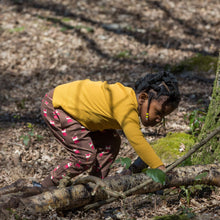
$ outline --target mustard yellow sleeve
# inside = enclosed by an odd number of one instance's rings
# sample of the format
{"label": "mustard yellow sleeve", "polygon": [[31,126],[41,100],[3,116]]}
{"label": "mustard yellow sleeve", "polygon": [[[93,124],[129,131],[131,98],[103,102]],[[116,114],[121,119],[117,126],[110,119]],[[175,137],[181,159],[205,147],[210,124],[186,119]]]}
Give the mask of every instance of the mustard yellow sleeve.
{"label": "mustard yellow sleeve", "polygon": [[131,110],[127,112],[126,117],[124,117],[119,119],[121,123],[122,128],[129,142],[136,152],[144,162],[152,168],[156,168],[162,165],[163,165],[163,163],[157,155],[151,146],[146,140],[143,135],[140,129],[140,127],[139,118],[137,112],[133,109],[134,110],[130,109]]}
{"label": "mustard yellow sleeve", "polygon": [[163,165],[163,163],[157,155],[149,143],[147,142],[139,128],[135,126],[135,124],[133,124],[133,125],[128,123],[123,129],[126,136],[129,142],[132,146],[137,154],[139,155],[142,160],[152,168],[156,168],[162,165]]}

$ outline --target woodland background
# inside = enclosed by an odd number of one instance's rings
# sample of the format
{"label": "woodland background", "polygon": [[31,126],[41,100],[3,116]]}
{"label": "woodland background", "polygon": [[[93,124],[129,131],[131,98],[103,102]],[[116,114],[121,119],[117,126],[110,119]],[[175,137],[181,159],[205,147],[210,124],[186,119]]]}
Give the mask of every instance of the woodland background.
{"label": "woodland background", "polygon": [[[21,178],[38,181],[42,180],[58,161],[66,155],[62,147],[54,139],[44,124],[40,115],[40,108],[41,100],[45,93],[59,84],[81,79],[89,78],[93,80],[105,80],[111,83],[120,82],[127,86],[133,86],[135,81],[147,73],[153,73],[163,69],[172,71],[178,79],[182,98],[179,108],[166,118],[166,130],[162,125],[152,128],[142,129],[147,139],[151,142],[163,137],[170,132],[190,132],[189,115],[200,109],[206,113],[211,97],[220,43],[220,5],[218,0],[186,0],[182,1],[172,0],[157,1],[117,0],[61,0],[1,0],[0,5],[0,138],[0,188]],[[95,211],[85,213],[78,211],[62,214],[51,211],[50,215],[38,217],[48,219],[148,219],[162,215],[175,214],[182,206],[186,207],[185,201],[178,198],[173,200],[168,196],[164,199],[154,193],[149,201],[136,207],[132,205],[133,201],[142,199],[148,195],[131,199],[127,201],[130,206],[125,209],[129,217],[125,217],[121,203],[115,203]],[[215,191],[207,196],[192,198],[190,207],[186,209],[188,214],[196,213],[198,219],[217,219],[220,214],[220,198],[219,191]],[[129,157],[134,161],[136,154],[122,134],[123,140],[119,157]],[[121,169],[119,164],[114,164],[110,174],[114,174]]]}

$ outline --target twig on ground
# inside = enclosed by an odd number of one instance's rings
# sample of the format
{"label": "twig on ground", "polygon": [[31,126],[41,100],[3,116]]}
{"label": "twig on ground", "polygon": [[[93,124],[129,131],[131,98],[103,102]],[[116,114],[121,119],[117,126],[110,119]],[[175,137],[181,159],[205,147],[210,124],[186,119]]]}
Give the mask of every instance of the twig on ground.
{"label": "twig on ground", "polygon": [[201,147],[205,144],[212,138],[219,133],[220,133],[220,127],[217,127],[214,131],[209,134],[208,135],[208,136],[199,143],[197,144],[184,155],[173,163],[166,168],[165,173],[169,172],[170,171],[181,163],[189,157]]}
{"label": "twig on ground", "polygon": [[99,178],[94,176],[86,176],[88,177],[84,177],[76,179],[73,183],[73,185],[82,184],[87,184],[89,182],[95,183],[96,185],[96,186],[93,191],[92,194],[93,197],[97,191],[99,187],[103,187],[101,188],[110,196],[115,197],[113,198],[118,198],[120,197],[125,198],[125,195],[123,193],[114,191],[108,188],[106,184]]}

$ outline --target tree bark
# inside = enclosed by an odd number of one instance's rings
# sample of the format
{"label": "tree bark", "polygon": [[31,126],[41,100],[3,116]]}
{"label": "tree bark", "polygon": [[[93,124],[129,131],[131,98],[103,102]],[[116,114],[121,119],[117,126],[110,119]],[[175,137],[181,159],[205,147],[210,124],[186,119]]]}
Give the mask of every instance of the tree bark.
{"label": "tree bark", "polygon": [[[33,196],[19,199],[19,207],[24,208],[31,213],[40,213],[47,212],[51,210],[65,210],[79,208],[84,206],[98,201],[102,201],[108,199],[108,195],[106,190],[103,190],[103,186],[98,188],[94,196],[93,192],[97,184],[92,183],[88,183],[84,184],[75,185],[70,187],[66,187],[59,189],[54,189],[50,191],[44,192],[38,195]],[[136,190],[132,190],[132,194],[140,194],[154,192],[162,189],[171,187],[176,186],[186,186],[196,184],[204,184],[211,185],[220,186],[220,164],[210,164],[208,165],[203,165],[183,167],[175,168],[172,172],[167,174],[167,180],[164,186],[158,183],[150,181],[152,183],[147,185],[141,189]],[[107,178],[103,181],[106,186],[111,190],[118,192],[125,192],[126,196],[132,195],[128,191],[145,182],[150,179],[144,174],[131,175],[121,176],[115,176]],[[196,176],[207,171],[207,175],[201,179],[197,180]],[[0,206],[5,207],[1,203]]]}
{"label": "tree bark", "polygon": [[[214,81],[212,97],[209,107],[205,122],[201,132],[198,138],[199,141],[203,139],[207,136],[207,134],[213,131],[220,126],[220,52],[219,54],[219,58],[217,66],[215,82]],[[212,140],[207,143],[206,143],[204,147],[198,151],[198,153],[193,155],[192,159],[193,159],[194,164],[200,164],[219,163],[220,161],[220,134],[217,134]]]}

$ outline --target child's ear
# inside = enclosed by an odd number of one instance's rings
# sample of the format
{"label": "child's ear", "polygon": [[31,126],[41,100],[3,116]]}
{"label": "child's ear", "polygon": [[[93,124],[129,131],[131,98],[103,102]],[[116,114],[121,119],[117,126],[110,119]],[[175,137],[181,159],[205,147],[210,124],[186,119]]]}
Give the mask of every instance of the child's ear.
{"label": "child's ear", "polygon": [[148,94],[145,92],[140,92],[138,96],[138,102],[140,105],[144,103],[147,98],[148,100]]}

